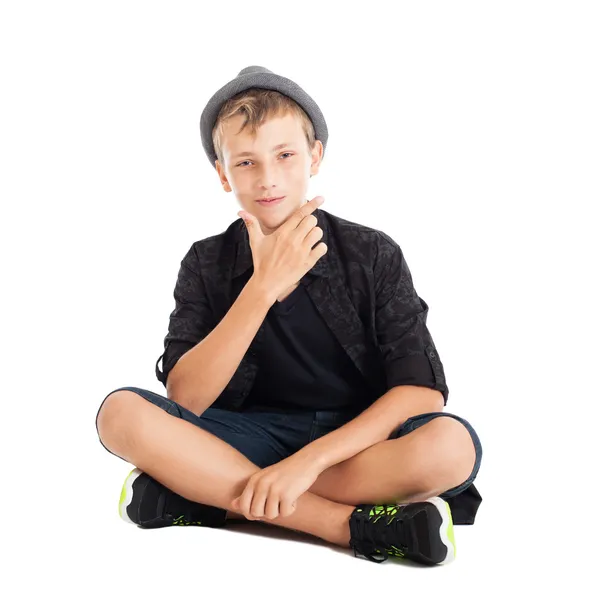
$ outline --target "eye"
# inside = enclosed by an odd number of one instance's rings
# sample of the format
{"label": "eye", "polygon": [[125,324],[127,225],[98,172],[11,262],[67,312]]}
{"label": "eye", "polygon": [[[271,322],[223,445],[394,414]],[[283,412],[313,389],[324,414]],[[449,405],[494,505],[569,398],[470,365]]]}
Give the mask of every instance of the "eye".
{"label": "eye", "polygon": [[[244,163],[247,163],[252,162],[247,160],[235,165],[239,167],[245,166],[244,165]],[[286,153],[282,153],[281,157],[282,156],[286,155],[293,156],[294,154],[290,152],[284,152]]]}

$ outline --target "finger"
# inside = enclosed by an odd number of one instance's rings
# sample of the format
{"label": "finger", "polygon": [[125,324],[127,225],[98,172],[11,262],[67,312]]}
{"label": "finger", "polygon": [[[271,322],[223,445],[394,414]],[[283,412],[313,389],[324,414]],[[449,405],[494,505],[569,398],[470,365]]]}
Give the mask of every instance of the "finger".
{"label": "finger", "polygon": [[239,512],[244,515],[244,517],[248,519],[252,519],[252,515],[250,513],[251,504],[254,493],[253,484],[249,482],[240,497],[239,504]]}
{"label": "finger", "polygon": [[271,492],[268,497],[266,502],[265,513],[266,518],[270,519],[274,519],[280,516],[280,499],[277,493]]}
{"label": "finger", "polygon": [[[318,226],[318,220],[315,214],[310,214],[302,220],[298,226],[292,234],[297,235],[301,242],[306,242],[307,236],[311,234],[316,235],[312,232],[318,232],[320,228]],[[312,246],[316,242],[313,242]],[[322,229],[321,232],[322,235]]]}
{"label": "finger", "polygon": [[327,245],[323,242],[320,242],[313,248],[309,254],[310,263],[313,267],[319,259],[327,253],[328,249]]}
{"label": "finger", "polygon": [[280,515],[284,517],[289,516],[295,511],[296,507],[296,501],[285,497],[280,499]]}
{"label": "finger", "polygon": [[324,196],[316,196],[315,198],[302,206],[289,217],[278,229],[285,233],[289,233],[299,225],[305,217],[313,213],[324,201]]}
{"label": "finger", "polygon": [[267,498],[269,494],[268,487],[262,486],[257,487],[254,492],[254,495],[251,506],[251,513],[254,518],[263,518],[265,515],[265,506]]}
{"label": "finger", "polygon": [[324,237],[324,232],[322,228],[317,225],[317,223],[313,224],[312,221],[314,215],[311,216],[303,221],[296,230],[304,248],[308,252]]}

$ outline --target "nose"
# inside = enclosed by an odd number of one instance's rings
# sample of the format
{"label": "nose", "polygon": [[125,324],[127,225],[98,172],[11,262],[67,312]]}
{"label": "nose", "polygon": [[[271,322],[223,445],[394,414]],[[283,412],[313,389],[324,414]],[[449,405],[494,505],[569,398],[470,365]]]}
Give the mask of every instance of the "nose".
{"label": "nose", "polygon": [[[275,168],[268,165],[264,165],[258,172],[258,183],[261,190],[265,190],[268,194],[275,196],[277,195],[277,186],[275,182]],[[265,195],[267,193],[262,193]]]}

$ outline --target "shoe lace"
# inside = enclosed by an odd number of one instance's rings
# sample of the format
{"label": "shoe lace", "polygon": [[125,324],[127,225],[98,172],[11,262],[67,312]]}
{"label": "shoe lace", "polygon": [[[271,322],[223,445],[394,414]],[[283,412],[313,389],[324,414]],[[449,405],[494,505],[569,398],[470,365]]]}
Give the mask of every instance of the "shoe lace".
{"label": "shoe lace", "polygon": [[366,505],[362,510],[367,514],[355,521],[356,531],[352,546],[356,557],[359,552],[372,562],[383,562],[387,560],[389,555],[404,557],[408,550],[407,532],[402,518],[398,515],[399,505]]}

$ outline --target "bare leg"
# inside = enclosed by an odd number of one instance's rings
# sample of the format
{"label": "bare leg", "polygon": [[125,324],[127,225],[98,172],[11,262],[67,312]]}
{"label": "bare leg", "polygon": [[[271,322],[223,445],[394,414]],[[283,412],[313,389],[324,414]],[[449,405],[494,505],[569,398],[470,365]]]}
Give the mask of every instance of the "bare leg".
{"label": "bare leg", "polygon": [[[232,500],[242,493],[248,480],[260,468],[227,443],[208,432],[184,420],[169,414],[131,391],[122,390],[113,393],[106,399],[98,417],[98,428],[102,442],[108,448],[170,489],[189,500],[233,511],[231,506]],[[305,532],[344,547],[349,547],[350,534],[348,518],[355,507],[334,502],[306,491],[296,500],[296,509],[291,516],[263,520],[268,523],[294,530]]]}

